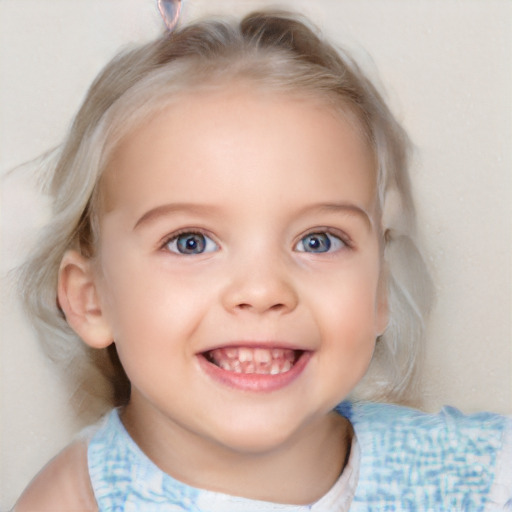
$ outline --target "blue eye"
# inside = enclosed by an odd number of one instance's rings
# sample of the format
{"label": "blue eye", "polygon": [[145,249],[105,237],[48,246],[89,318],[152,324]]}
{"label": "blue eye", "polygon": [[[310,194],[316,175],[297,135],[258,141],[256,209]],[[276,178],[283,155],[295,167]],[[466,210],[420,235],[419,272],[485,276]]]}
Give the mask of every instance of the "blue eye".
{"label": "blue eye", "polygon": [[331,234],[323,232],[319,232],[317,233],[311,233],[303,237],[296,246],[295,250],[299,252],[320,253],[331,252],[340,249],[346,245],[341,239]]}
{"label": "blue eye", "polygon": [[202,233],[186,232],[187,233],[182,233],[172,238],[165,246],[170,252],[186,255],[194,255],[216,251],[218,248],[217,244],[210,238]]}

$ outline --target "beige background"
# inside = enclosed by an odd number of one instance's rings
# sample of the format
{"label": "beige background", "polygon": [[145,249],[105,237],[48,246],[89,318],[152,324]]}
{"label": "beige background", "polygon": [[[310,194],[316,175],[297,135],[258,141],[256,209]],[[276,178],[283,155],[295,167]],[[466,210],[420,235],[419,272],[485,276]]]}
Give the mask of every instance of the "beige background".
{"label": "beige background", "polygon": [[[379,76],[393,109],[405,125],[417,147],[418,160],[414,176],[424,243],[437,284],[438,299],[431,323],[426,365],[425,407],[434,411],[447,402],[467,412],[483,409],[512,414],[511,284],[512,158],[512,1],[503,0],[294,0],[276,4],[305,12],[338,42],[350,48],[373,76]],[[5,178],[5,172],[59,143],[89,83],[107,59],[126,43],[146,41],[162,28],[153,0],[0,0],[0,169],[2,173],[1,276],[22,260],[34,233],[45,217],[44,204],[32,188],[32,180],[23,168]],[[2,285],[0,468],[0,511],[8,508],[39,467],[65,443],[79,426],[73,415],[56,369],[45,361],[6,281]],[[209,12],[239,13],[261,5],[273,5],[277,2],[242,0],[185,0],[184,20]]]}

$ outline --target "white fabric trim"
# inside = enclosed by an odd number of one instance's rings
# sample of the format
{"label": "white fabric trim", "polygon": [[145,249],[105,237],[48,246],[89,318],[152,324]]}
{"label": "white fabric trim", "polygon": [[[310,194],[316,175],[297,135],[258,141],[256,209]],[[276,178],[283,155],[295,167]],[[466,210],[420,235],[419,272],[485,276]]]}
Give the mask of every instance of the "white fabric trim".
{"label": "white fabric trim", "polygon": [[350,456],[348,462],[339,478],[327,493],[316,502],[310,505],[298,505],[280,504],[232,496],[216,492],[203,490],[200,495],[197,503],[203,512],[238,512],[242,510],[246,512],[348,512],[357,488],[360,462],[360,449],[355,435],[352,440]]}

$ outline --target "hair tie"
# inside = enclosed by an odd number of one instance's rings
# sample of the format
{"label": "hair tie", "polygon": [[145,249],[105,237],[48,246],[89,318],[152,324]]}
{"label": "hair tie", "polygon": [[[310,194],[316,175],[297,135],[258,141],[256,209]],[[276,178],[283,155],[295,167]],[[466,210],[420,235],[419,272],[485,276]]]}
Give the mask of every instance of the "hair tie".
{"label": "hair tie", "polygon": [[167,28],[170,32],[174,30],[178,22],[179,17],[181,9],[181,0],[158,0],[158,8],[161,14],[165,24]]}

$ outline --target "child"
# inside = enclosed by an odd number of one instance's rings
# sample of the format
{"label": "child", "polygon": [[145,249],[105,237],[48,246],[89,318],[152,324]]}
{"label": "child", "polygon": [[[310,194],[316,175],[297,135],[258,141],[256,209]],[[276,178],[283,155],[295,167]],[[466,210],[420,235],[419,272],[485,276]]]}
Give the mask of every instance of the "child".
{"label": "child", "polygon": [[100,425],[64,450],[32,481],[15,510],[318,510],[504,510],[512,504],[511,421],[490,413],[465,418],[450,408],[437,417],[400,407],[345,399],[349,396],[404,402],[414,381],[415,356],[430,303],[430,283],[414,241],[414,213],[407,170],[407,138],[376,91],[349,57],[338,54],[301,21],[280,13],[255,13],[235,25],[214,22],[191,25],[123,55],[111,62],[93,85],[57,161],[51,183],[55,215],[23,276],[28,308],[57,351],[68,346],[74,331],[83,341],[82,349],[113,385],[112,402],[117,406]]}

